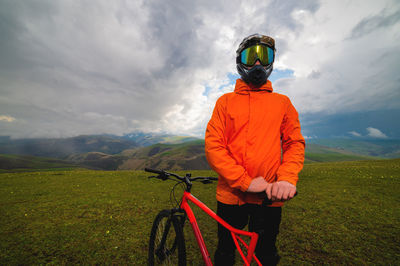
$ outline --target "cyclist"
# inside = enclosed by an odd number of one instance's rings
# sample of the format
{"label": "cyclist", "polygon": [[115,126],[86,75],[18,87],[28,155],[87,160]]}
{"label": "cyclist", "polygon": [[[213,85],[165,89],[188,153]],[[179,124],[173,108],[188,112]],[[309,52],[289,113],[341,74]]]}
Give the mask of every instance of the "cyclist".
{"label": "cyclist", "polygon": [[[300,129],[298,114],[288,97],[273,92],[271,83],[268,78],[272,71],[275,57],[275,40],[267,35],[254,34],[245,38],[240,44],[236,52],[236,58],[237,70],[241,77],[236,82],[234,92],[225,94],[217,100],[212,116],[207,126],[205,141],[205,148],[207,159],[211,167],[218,173],[219,177],[216,194],[217,202],[217,214],[223,219],[236,228],[242,229],[248,224],[250,231],[258,232],[260,237],[256,249],[256,255],[263,265],[276,265],[280,259],[275,244],[281,220],[281,206],[295,195],[298,175],[303,166],[305,142]],[[235,246],[229,231],[219,224],[218,229],[218,246],[214,257],[216,265],[233,265],[235,258]],[[267,206],[261,204],[266,195],[273,203]]]}

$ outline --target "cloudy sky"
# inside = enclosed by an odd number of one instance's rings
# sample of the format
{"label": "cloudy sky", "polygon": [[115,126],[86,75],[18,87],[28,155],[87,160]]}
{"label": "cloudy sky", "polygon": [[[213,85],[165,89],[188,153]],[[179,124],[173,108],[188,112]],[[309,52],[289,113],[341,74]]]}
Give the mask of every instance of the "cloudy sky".
{"label": "cloudy sky", "polygon": [[256,32],[270,35],[276,39],[277,57],[271,78],[275,91],[289,96],[300,114],[303,134],[309,138],[340,136],[353,137],[400,138],[399,118],[400,114],[400,2],[396,0],[322,1],[303,0],[281,1],[238,1],[234,0],[190,1],[99,0],[95,1],[39,0],[12,1],[0,0],[0,136],[25,137],[66,137],[84,134],[125,134],[136,130],[202,136],[217,98],[224,93],[233,90],[236,77],[235,50],[244,37]]}

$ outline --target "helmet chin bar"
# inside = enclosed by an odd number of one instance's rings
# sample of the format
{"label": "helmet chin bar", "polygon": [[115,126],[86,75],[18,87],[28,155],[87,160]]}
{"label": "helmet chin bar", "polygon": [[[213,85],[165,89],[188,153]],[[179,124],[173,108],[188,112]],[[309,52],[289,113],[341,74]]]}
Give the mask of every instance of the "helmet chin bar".
{"label": "helmet chin bar", "polygon": [[247,83],[252,85],[255,87],[260,87],[267,82],[268,78],[272,72],[273,68],[272,64],[266,67],[259,65],[253,66],[253,67],[249,69],[245,66],[242,64],[237,64],[237,68],[238,72],[243,80]]}

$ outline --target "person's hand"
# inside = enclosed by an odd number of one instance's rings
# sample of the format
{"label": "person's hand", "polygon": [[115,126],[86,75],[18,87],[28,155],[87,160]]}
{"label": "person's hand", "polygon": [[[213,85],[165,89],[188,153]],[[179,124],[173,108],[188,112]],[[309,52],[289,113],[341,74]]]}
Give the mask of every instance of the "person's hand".
{"label": "person's hand", "polygon": [[277,181],[279,182],[271,183],[267,183],[267,186],[265,191],[269,200],[273,201],[285,201],[289,200],[294,197],[294,196],[296,192],[296,186],[286,181]]}
{"label": "person's hand", "polygon": [[265,179],[261,176],[254,178],[251,182],[247,190],[247,192],[251,192],[255,193],[257,192],[261,192],[265,191],[269,183],[265,181]]}

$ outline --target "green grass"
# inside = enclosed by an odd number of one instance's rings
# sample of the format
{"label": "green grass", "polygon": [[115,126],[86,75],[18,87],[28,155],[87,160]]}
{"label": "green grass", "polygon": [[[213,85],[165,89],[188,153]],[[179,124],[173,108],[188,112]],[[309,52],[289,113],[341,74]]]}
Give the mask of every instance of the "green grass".
{"label": "green grass", "polygon": [[[104,171],[75,170],[0,174],[0,264],[115,264],[146,265],[147,243],[153,219],[159,210],[170,207],[169,192],[173,183],[147,179],[147,174],[141,171]],[[281,265],[341,264],[370,265],[400,265],[400,254],[400,160],[328,163],[307,164],[302,172],[298,186],[299,195],[284,207],[281,231],[278,240],[278,246],[282,256]],[[194,209],[209,251],[213,254],[216,243],[216,223],[197,209]],[[196,183],[193,188],[193,194],[215,210],[215,184],[207,185]],[[185,226],[189,265],[202,265],[201,257],[189,227]],[[192,171],[196,175],[216,175],[209,171]]]}
{"label": "green grass", "polygon": [[366,160],[370,160],[375,159],[376,161],[376,158],[366,156],[356,155],[345,154],[335,153],[315,153],[307,152],[306,155],[305,160],[306,158],[305,163],[326,162],[334,162],[345,161]]}

